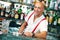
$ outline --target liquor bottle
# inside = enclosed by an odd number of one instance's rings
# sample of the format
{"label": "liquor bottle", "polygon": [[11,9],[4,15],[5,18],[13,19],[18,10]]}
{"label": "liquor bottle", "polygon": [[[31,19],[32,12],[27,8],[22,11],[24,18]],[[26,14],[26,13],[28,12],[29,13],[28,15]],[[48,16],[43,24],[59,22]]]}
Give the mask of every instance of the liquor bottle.
{"label": "liquor bottle", "polygon": [[3,10],[3,16],[5,17],[6,10],[6,6]]}
{"label": "liquor bottle", "polygon": [[0,17],[1,15],[1,11],[2,11],[0,7]]}
{"label": "liquor bottle", "polygon": [[58,19],[57,14],[56,12],[52,15],[54,15],[53,20],[53,25],[57,25],[57,17]]}
{"label": "liquor bottle", "polygon": [[23,3],[27,3],[27,0],[23,0]]}
{"label": "liquor bottle", "polygon": [[5,12],[6,8],[3,8],[1,11],[1,16],[4,17],[6,12],[6,10]]}
{"label": "liquor bottle", "polygon": [[14,18],[14,13],[15,15],[14,9],[12,9],[11,14],[11,18]]}
{"label": "liquor bottle", "polygon": [[60,3],[58,3],[58,10],[60,10]]}
{"label": "liquor bottle", "polygon": [[60,27],[60,12],[57,13],[58,16],[57,21],[57,25],[59,25]]}
{"label": "liquor bottle", "polygon": [[1,12],[1,16],[5,15],[4,14],[3,9]]}
{"label": "liquor bottle", "polygon": [[48,7],[48,0],[46,0],[46,7]]}
{"label": "liquor bottle", "polygon": [[53,15],[52,17],[53,11],[50,11],[49,19],[49,23],[51,26],[53,19]]}
{"label": "liquor bottle", "polygon": [[11,18],[12,11],[10,10],[9,14],[9,18]]}
{"label": "liquor bottle", "polygon": [[58,17],[58,19],[57,23],[60,27],[60,17]]}
{"label": "liquor bottle", "polygon": [[21,5],[19,10],[18,8],[18,12],[17,10],[18,14],[20,14],[22,13]]}
{"label": "liquor bottle", "polygon": [[20,3],[23,3],[23,0],[20,0]]}
{"label": "liquor bottle", "polygon": [[19,18],[19,16],[17,12],[16,11],[14,18],[17,19]]}
{"label": "liquor bottle", "polygon": [[8,17],[8,15],[9,14],[5,13],[5,17]]}
{"label": "liquor bottle", "polygon": [[27,2],[27,4],[32,4],[33,0],[26,0]]}
{"label": "liquor bottle", "polygon": [[49,16],[47,12],[46,17],[46,19],[49,23]]}
{"label": "liquor bottle", "polygon": [[23,12],[20,16],[20,20],[24,20],[24,14]]}
{"label": "liquor bottle", "polygon": [[55,4],[54,0],[51,0],[50,3],[49,7],[50,9],[54,9]]}
{"label": "liquor bottle", "polygon": [[57,1],[53,2],[55,3],[55,5],[54,9],[57,10],[58,10],[58,2]]}

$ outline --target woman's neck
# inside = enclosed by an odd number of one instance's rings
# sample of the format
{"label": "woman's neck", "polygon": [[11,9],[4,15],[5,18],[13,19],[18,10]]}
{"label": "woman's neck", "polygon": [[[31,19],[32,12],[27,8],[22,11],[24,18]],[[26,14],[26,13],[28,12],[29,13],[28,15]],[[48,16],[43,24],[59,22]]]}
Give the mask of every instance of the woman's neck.
{"label": "woman's neck", "polygon": [[41,13],[37,15],[34,15],[35,17],[39,17],[43,14]]}

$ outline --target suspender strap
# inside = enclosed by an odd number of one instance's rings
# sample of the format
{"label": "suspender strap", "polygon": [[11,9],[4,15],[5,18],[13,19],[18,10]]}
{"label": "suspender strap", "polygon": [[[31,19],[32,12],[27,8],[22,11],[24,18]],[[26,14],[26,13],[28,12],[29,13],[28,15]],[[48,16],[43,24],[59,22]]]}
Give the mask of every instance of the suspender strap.
{"label": "suspender strap", "polygon": [[27,22],[30,18],[34,13],[34,12],[29,16]]}
{"label": "suspender strap", "polygon": [[33,34],[34,32],[38,26],[42,21],[46,19],[47,18],[43,18],[35,27],[32,32]]}
{"label": "suspender strap", "polygon": [[[35,27],[32,32],[33,34],[34,32],[41,22],[47,18],[43,18]],[[34,12],[29,16],[27,22],[30,18],[34,13]]]}

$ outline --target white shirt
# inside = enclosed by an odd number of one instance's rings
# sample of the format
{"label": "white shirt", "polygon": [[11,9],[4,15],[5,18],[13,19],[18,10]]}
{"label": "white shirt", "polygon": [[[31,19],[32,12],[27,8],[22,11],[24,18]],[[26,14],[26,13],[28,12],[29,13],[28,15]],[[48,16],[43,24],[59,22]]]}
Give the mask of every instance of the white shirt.
{"label": "white shirt", "polygon": [[[31,16],[29,20],[28,19],[28,18],[31,14],[32,12],[33,14],[33,11],[31,12],[26,16],[25,20],[28,24],[25,29],[24,32],[32,32],[33,30],[40,21],[44,18],[45,18],[44,15],[43,15],[38,18],[33,22],[34,18],[34,14]],[[47,27],[48,23],[47,20],[43,20],[38,26],[34,32],[34,33],[38,32],[47,31]],[[28,22],[26,21],[28,20]]]}

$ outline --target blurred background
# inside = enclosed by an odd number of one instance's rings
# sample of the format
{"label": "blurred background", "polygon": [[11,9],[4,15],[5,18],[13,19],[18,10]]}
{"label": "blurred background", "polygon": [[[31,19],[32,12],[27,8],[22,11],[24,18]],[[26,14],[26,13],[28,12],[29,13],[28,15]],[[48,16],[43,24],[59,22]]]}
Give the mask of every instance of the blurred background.
{"label": "blurred background", "polygon": [[60,0],[0,0],[0,35],[3,34],[11,33],[15,32],[19,32],[18,31],[20,27],[24,21],[25,20],[25,16],[27,16],[29,12],[33,10],[34,8],[34,4],[38,1],[42,2],[44,4],[45,8],[44,13],[43,13],[46,18],[48,22],[48,31],[47,40],[59,40],[60,36]]}

